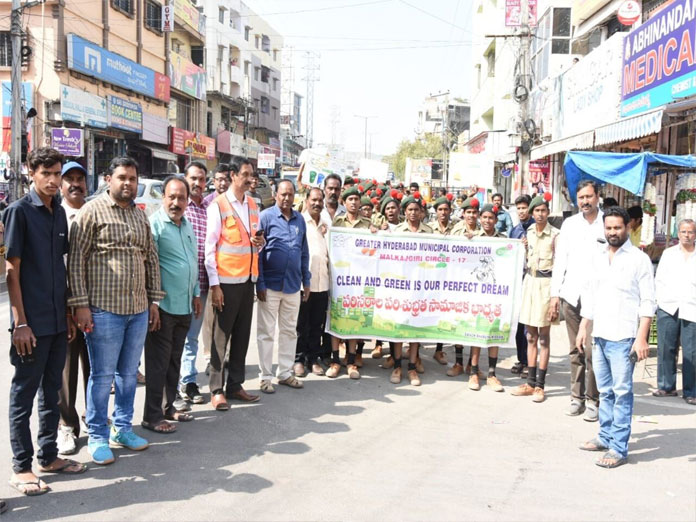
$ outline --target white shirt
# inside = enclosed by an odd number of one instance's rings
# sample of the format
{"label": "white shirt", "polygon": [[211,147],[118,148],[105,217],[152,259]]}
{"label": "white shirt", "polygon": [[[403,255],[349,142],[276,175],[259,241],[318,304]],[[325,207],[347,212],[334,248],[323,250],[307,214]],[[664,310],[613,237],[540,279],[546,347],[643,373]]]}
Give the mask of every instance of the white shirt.
{"label": "white shirt", "polygon": [[80,209],[74,208],[68,205],[65,199],[62,199],[61,205],[65,211],[67,219],[68,230],[70,230],[71,225]]}
{"label": "white shirt", "polygon": [[[219,205],[213,200],[207,208],[206,237],[205,246],[205,264],[210,286],[214,286],[219,285],[219,280],[216,259],[217,245],[221,234],[222,224]],[[250,228],[248,197],[245,195],[242,203],[238,200],[231,189],[228,189],[225,194],[228,200],[242,222],[248,233]]]}
{"label": "white shirt", "polygon": [[345,206],[339,203],[333,218],[331,216],[325,204],[324,208],[322,210],[320,218],[321,222],[330,228],[332,225],[334,219],[346,213]]}
{"label": "white shirt", "polygon": [[573,306],[577,306],[580,296],[582,282],[592,256],[601,246],[596,239],[600,238],[604,240],[603,212],[600,210],[592,225],[585,219],[582,213],[577,214],[563,221],[557,241],[551,285],[551,297],[560,297]]}
{"label": "white shirt", "polygon": [[609,261],[609,244],[596,251],[586,268],[587,277],[582,284],[581,316],[593,321],[592,336],[612,341],[636,338],[640,317],[653,317],[656,309],[653,270],[650,258],[628,240],[614,253],[613,260]]}
{"label": "white shirt", "polygon": [[[305,212],[302,215],[306,223],[306,234],[310,258],[310,271],[311,275],[310,288],[311,292],[324,292],[328,291],[330,287],[329,270],[329,260],[327,239],[325,234],[330,227],[326,227],[320,217],[319,226],[309,214]],[[321,233],[323,228],[325,233]]]}
{"label": "white shirt", "polygon": [[685,259],[683,250],[681,245],[676,245],[667,249],[663,253],[658,266],[655,280],[657,303],[661,309],[671,315],[675,315],[678,309],[680,319],[696,323],[696,250]]}

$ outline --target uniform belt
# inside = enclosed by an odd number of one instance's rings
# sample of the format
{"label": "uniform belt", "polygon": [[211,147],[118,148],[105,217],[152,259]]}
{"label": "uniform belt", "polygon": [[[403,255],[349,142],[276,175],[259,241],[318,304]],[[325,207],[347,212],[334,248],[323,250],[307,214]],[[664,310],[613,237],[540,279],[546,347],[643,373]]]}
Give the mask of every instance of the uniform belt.
{"label": "uniform belt", "polygon": [[530,275],[534,277],[543,278],[548,278],[552,277],[552,270],[534,270],[528,269],[527,272]]}

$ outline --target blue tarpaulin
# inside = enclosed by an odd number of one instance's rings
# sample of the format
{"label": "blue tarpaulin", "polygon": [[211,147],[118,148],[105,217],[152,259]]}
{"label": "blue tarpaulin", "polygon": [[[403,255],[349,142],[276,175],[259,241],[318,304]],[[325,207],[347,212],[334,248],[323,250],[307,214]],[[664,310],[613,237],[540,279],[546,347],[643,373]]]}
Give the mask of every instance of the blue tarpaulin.
{"label": "blue tarpaulin", "polygon": [[570,195],[574,203],[576,202],[576,187],[581,180],[590,179],[602,184],[609,183],[620,187],[642,197],[648,168],[651,164],[660,164],[679,167],[696,168],[696,156],[688,155],[683,156],[659,154],[649,152],[635,153],[618,153],[583,151],[569,151],[566,155],[564,163],[565,174]]}

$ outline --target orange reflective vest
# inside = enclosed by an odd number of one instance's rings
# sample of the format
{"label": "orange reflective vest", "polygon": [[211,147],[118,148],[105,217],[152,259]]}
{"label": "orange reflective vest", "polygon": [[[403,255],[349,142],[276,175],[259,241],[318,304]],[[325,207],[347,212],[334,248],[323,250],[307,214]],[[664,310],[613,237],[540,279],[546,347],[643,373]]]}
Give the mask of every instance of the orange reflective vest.
{"label": "orange reflective vest", "polygon": [[[251,282],[256,282],[258,277],[258,249],[251,244],[249,235],[241,219],[228,200],[226,194],[221,194],[213,200],[218,204],[222,224],[220,237],[217,245],[216,260],[219,279],[220,283],[229,284],[237,284],[247,282],[251,276]],[[249,224],[253,235],[259,229],[259,214],[257,205],[252,198],[245,196],[249,207]]]}

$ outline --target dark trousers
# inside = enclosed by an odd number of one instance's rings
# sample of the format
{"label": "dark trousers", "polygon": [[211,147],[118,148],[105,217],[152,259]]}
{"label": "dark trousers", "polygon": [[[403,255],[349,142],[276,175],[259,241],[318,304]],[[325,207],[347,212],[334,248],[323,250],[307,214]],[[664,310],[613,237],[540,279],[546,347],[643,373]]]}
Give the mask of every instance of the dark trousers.
{"label": "dark trousers", "polygon": [[59,392],[59,400],[60,424],[70,427],[77,438],[80,434],[80,417],[76,409],[76,402],[79,368],[80,365],[82,369],[82,381],[85,398],[87,394],[87,388],[90,372],[90,366],[86,341],[83,333],[78,330],[74,339],[68,343],[66,354],[65,366],[63,370],[62,381],[62,386]]}
{"label": "dark trousers", "polygon": [[526,328],[524,324],[518,323],[515,340],[516,341],[517,357],[518,361],[524,366],[528,366],[527,350],[528,344],[526,336]]}
{"label": "dark trousers", "polygon": [[[228,395],[240,390],[245,380],[245,361],[248,348],[253,312],[254,284],[251,280],[240,284],[220,284],[224,299],[224,305],[222,311],[215,310],[215,315],[213,319],[209,383],[211,393],[221,393],[224,386]],[[224,364],[228,361],[226,380],[224,373]],[[213,298],[211,293],[208,298]]]}
{"label": "dark trousers", "polygon": [[324,292],[311,292],[308,300],[301,303],[298,317],[297,328],[298,337],[296,347],[296,353],[295,362],[300,362],[308,364],[313,364],[322,354],[322,335],[324,331],[328,306],[328,291]]}
{"label": "dark trousers", "polygon": [[[570,370],[571,382],[571,394],[572,398],[582,401],[587,400],[596,405],[599,405],[599,393],[594,372],[592,368],[592,347],[587,345],[583,355],[576,347],[576,339],[581,319],[581,305],[577,306],[573,306],[565,300],[561,300],[569,339]],[[588,327],[588,335],[592,336],[591,323]]]}
{"label": "dark trousers", "polygon": [[[192,314],[180,315],[170,314],[160,308],[160,330],[148,332],[145,343],[146,394],[143,420],[154,425],[164,420],[164,415],[173,415],[176,411],[173,405],[177,393],[182,353],[192,318]],[[165,401],[163,407],[163,397]]]}
{"label": "dark trousers", "polygon": [[34,361],[23,364],[13,345],[10,349],[10,360],[15,369],[11,384],[9,411],[10,441],[13,454],[13,472],[18,473],[31,470],[34,451],[30,427],[30,420],[34,399],[38,391],[39,428],[38,439],[39,450],[37,456],[40,465],[48,467],[57,457],[57,448],[56,441],[59,418],[58,396],[62,381],[62,373],[66,358],[67,340],[66,332],[53,335],[36,337],[36,345],[32,351]]}
{"label": "dark trousers", "polygon": [[683,397],[696,397],[696,322],[687,321],[679,318],[679,311],[672,316],[660,308],[657,309],[658,355],[658,374],[657,378],[658,388],[665,391],[676,391],[677,377],[677,363],[679,347],[681,339],[683,363],[682,367],[683,387]]}

